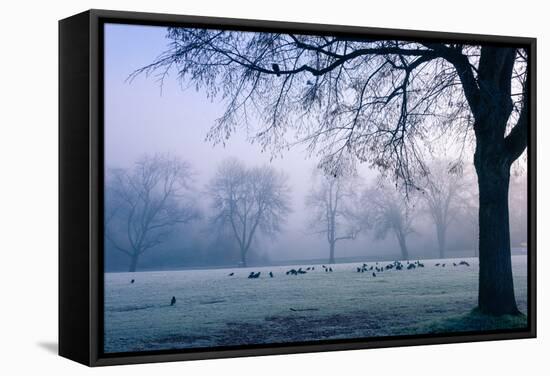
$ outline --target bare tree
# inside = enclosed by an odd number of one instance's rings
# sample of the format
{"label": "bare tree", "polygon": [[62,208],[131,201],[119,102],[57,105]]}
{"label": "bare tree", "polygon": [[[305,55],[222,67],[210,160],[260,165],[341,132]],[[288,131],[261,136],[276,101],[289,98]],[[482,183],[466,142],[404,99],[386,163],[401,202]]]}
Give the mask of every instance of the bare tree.
{"label": "bare tree", "polygon": [[198,211],[191,201],[187,194],[192,177],[192,173],[189,164],[176,158],[160,155],[141,157],[131,169],[110,169],[107,179],[105,195],[106,208],[105,227],[105,238],[117,250],[130,257],[129,272],[135,272],[140,256],[147,251],[161,244],[173,231],[177,225],[187,223],[200,217]]}
{"label": "bare tree", "polygon": [[374,187],[369,188],[364,191],[361,197],[362,205],[362,209],[365,210],[364,219],[368,227],[374,229],[375,239],[382,239],[386,237],[389,231],[394,234],[398,242],[403,260],[409,260],[409,251],[407,245],[407,236],[413,232],[412,222],[415,199],[412,194],[407,197],[399,189],[380,180]]}
{"label": "bare tree", "polygon": [[335,263],[335,251],[336,243],[342,240],[354,240],[360,231],[359,221],[353,206],[357,204],[357,196],[354,178],[341,175],[331,175],[321,174],[320,178],[317,174],[313,174],[317,181],[306,198],[306,206],[310,209],[311,217],[310,228],[314,229],[314,233],[326,236],[329,246],[329,263]]}
{"label": "bare tree", "polygon": [[510,185],[509,203],[511,212],[510,215],[511,241],[516,246],[523,246],[527,245],[528,223],[528,195],[527,197],[528,187],[527,180],[521,172],[517,172],[512,175]]}
{"label": "bare tree", "polygon": [[234,159],[230,159],[221,163],[215,176],[207,187],[212,199],[212,208],[216,214],[213,219],[214,223],[222,228],[228,228],[236,240],[240,249],[241,259],[241,266],[247,266],[246,260],[248,252],[256,235],[260,232],[267,235],[274,236],[281,230],[281,226],[286,219],[286,215],[290,212],[289,203],[289,188],[287,184],[287,177],[283,174],[270,167],[247,168],[244,164]]}
{"label": "bare tree", "polygon": [[224,143],[239,125],[250,131],[250,139],[265,147],[283,151],[289,144],[284,135],[290,127],[312,151],[317,151],[322,157],[321,165],[329,171],[336,169],[342,159],[352,158],[389,172],[406,186],[414,186],[415,173],[424,169],[422,158],[423,143],[429,143],[441,129],[466,134],[475,144],[474,164],[478,175],[480,264],[478,306],[481,311],[491,314],[517,314],[511,264],[508,201],[510,166],[526,150],[529,120],[528,50],[521,46],[476,45],[425,40],[420,42],[391,40],[380,37],[360,39],[356,37],[256,32],[185,28],[169,28],[168,35],[171,43],[163,55],[134,74],[159,72],[161,82],[174,66],[181,80],[189,80],[198,88],[205,88],[210,96],[222,95],[227,101],[226,111],[209,132],[208,139]]}
{"label": "bare tree", "polygon": [[446,160],[433,160],[426,175],[422,180],[421,194],[427,210],[435,226],[437,238],[439,257],[444,259],[446,247],[446,237],[447,231],[452,222],[456,220],[460,210],[463,204],[461,196],[467,187],[463,178],[463,168],[461,162],[454,162]]}

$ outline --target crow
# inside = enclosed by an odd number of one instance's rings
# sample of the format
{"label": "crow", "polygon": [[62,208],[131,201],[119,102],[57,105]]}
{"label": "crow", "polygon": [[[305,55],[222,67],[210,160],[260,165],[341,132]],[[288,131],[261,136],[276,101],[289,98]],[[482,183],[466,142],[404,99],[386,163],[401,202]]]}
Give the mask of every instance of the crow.
{"label": "crow", "polygon": [[329,268],[329,272],[333,272],[333,270],[330,266]]}
{"label": "crow", "polygon": [[277,77],[280,77],[280,69],[278,64],[274,63],[273,62],[272,67],[273,71],[276,73]]}
{"label": "crow", "polygon": [[229,276],[233,276],[234,274],[234,272],[232,272],[227,275]]}
{"label": "crow", "polygon": [[135,281],[135,279],[132,279],[130,282],[132,285]]}
{"label": "crow", "polygon": [[436,263],[435,265],[436,267],[441,265],[439,264],[441,263]]}
{"label": "crow", "polygon": [[376,273],[374,271],[372,274],[373,277],[376,277]]}
{"label": "crow", "polygon": [[440,266],[445,267],[446,264],[444,263]]}
{"label": "crow", "polygon": [[175,305],[176,301],[176,299],[174,295],[171,299],[171,301],[170,305],[173,306]]}
{"label": "crow", "polygon": [[361,272],[362,269],[358,267],[357,266],[357,271],[358,273]]}
{"label": "crow", "polygon": [[455,266],[456,268],[457,264],[453,262],[453,266]]}
{"label": "crow", "polygon": [[272,279],[274,276],[272,272],[270,270],[269,275]]}

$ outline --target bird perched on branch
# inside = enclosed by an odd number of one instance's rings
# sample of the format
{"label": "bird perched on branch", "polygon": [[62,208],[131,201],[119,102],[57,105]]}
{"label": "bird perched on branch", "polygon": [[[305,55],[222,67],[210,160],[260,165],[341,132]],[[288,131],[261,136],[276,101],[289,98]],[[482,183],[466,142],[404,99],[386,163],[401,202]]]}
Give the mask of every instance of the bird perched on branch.
{"label": "bird perched on branch", "polygon": [[274,63],[272,65],[272,70],[276,73],[277,77],[280,77],[280,69],[278,64]]}

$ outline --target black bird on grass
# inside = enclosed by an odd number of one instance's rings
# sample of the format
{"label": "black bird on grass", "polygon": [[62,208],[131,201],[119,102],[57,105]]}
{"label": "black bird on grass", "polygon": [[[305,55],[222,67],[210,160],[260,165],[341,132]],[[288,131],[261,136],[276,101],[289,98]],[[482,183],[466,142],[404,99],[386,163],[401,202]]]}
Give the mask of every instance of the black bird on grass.
{"label": "black bird on grass", "polygon": [[176,299],[174,295],[171,299],[171,301],[170,306],[174,306],[176,303]]}
{"label": "black bird on grass", "polygon": [[440,266],[440,263],[436,263],[435,265],[436,267]]}
{"label": "black bird on grass", "polygon": [[233,276],[234,274],[234,272],[232,272],[227,275],[229,276]]}
{"label": "black bird on grass", "polygon": [[274,276],[272,272],[270,270],[269,275],[272,279]]}
{"label": "black bird on grass", "polygon": [[373,277],[376,277],[376,273],[374,271],[372,274]]}
{"label": "black bird on grass", "polygon": [[333,272],[333,271],[332,267],[329,267],[329,272]]}
{"label": "black bird on grass", "polygon": [[456,267],[457,265],[457,264],[453,262],[453,266]]}
{"label": "black bird on grass", "polygon": [[273,71],[276,73],[277,77],[280,77],[280,68],[278,64],[274,63],[273,62],[272,67]]}
{"label": "black bird on grass", "polygon": [[130,282],[132,285],[135,281],[135,279],[132,279]]}

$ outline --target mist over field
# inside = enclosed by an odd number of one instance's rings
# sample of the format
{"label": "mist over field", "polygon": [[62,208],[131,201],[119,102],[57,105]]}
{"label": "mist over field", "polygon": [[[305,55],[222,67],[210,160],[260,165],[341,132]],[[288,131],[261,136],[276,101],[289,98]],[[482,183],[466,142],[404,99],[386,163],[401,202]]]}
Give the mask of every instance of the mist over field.
{"label": "mist over field", "polygon": [[[249,167],[268,166],[284,173],[288,179],[290,210],[280,231],[274,238],[257,233],[248,256],[250,265],[263,265],[286,263],[296,260],[328,260],[329,245],[325,236],[313,233],[311,226],[312,210],[306,206],[307,197],[315,186],[315,176],[320,157],[306,150],[304,146],[297,145],[279,154],[263,151],[259,143],[252,143],[245,130],[238,130],[223,146],[204,139],[217,118],[223,113],[224,105],[220,99],[209,99],[203,91],[195,91],[192,87],[182,91],[182,84],[174,79],[165,79],[160,87],[157,76],[138,76],[129,83],[128,78],[134,70],[147,64],[166,49],[166,28],[146,26],[107,25],[105,49],[105,155],[106,169],[121,168],[131,169],[142,156],[162,153],[179,158],[189,164],[192,173],[188,195],[194,200],[200,213],[200,218],[184,225],[178,225],[163,242],[140,257],[138,270],[159,270],[204,267],[232,266],[239,263],[239,250],[235,240],[228,236],[220,238],[210,223],[213,216],[207,186],[220,164],[229,158],[236,158]],[[359,232],[357,239],[337,242],[336,260],[356,260],[395,259],[400,255],[398,242],[392,234],[377,240],[373,230]],[[408,247],[413,258],[439,258],[436,229],[423,203],[417,200],[412,222],[414,231],[408,236]],[[476,221],[470,218],[476,209],[458,210],[447,232],[447,250],[449,257],[472,256],[476,254],[477,240]],[[519,249],[526,240],[526,172],[513,179],[510,197],[512,246]],[[110,242],[106,242],[106,271],[127,271],[129,261],[126,255],[115,250]],[[375,183],[379,173],[362,164],[358,164],[357,193]],[[465,160],[465,181],[459,200],[465,200],[477,191],[471,160]],[[456,156],[446,152],[442,157],[451,163]]]}
{"label": "mist over field", "polygon": [[354,38],[170,27],[106,24],[105,28],[104,231],[104,350],[108,353],[266,344],[431,334],[464,333],[529,329],[529,276],[527,168],[529,53],[523,48]]}

